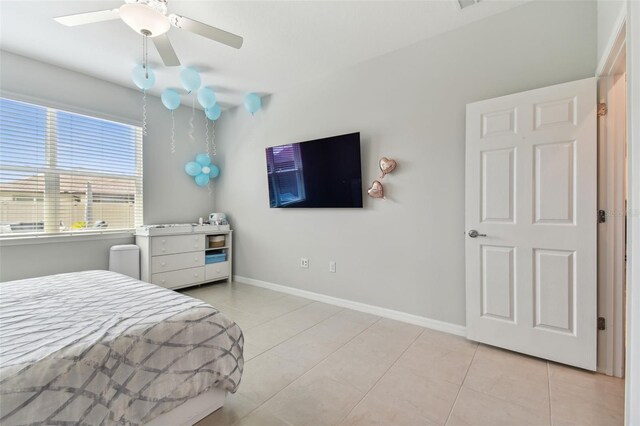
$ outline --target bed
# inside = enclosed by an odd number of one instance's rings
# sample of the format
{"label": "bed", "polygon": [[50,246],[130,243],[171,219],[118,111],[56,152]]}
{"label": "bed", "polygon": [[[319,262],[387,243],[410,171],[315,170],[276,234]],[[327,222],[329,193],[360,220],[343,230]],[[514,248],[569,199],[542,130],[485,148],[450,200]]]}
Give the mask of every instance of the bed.
{"label": "bed", "polygon": [[0,425],[32,424],[193,424],[222,405],[226,392],[235,392],[240,383],[243,367],[243,336],[239,327],[213,307],[199,300],[113,272],[101,271],[87,271],[0,283]]}

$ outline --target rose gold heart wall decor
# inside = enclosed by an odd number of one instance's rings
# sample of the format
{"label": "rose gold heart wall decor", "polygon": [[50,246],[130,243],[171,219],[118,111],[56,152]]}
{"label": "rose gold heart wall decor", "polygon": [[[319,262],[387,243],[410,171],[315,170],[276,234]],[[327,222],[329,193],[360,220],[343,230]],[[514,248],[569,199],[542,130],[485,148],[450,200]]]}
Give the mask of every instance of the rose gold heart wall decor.
{"label": "rose gold heart wall decor", "polygon": [[367,191],[369,196],[373,198],[385,198],[384,195],[384,190],[383,186],[379,181],[375,180]]}
{"label": "rose gold heart wall decor", "polygon": [[387,157],[382,157],[379,161],[379,165],[381,172],[382,170],[382,176],[381,174],[380,178],[384,178],[386,174],[390,173],[397,167],[397,163],[395,160],[386,158]]}

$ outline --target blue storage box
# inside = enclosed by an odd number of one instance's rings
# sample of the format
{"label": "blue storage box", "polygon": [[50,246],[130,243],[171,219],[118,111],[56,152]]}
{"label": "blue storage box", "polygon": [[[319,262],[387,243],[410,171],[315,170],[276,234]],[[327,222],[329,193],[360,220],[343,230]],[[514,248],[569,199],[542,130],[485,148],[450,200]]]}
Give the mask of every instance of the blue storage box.
{"label": "blue storage box", "polygon": [[226,253],[217,253],[215,254],[207,254],[205,257],[205,264],[209,264],[223,262],[227,260],[226,255]]}

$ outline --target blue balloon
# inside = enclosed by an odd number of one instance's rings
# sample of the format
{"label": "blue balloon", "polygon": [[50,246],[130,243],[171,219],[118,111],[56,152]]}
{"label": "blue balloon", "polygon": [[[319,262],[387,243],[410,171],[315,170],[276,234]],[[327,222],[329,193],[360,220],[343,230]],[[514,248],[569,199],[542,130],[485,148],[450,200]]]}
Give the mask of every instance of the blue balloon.
{"label": "blue balloon", "polygon": [[213,90],[207,87],[204,87],[199,90],[197,97],[198,101],[202,107],[206,109],[213,107],[216,103],[217,99],[215,94]]}
{"label": "blue balloon", "polygon": [[208,119],[213,121],[217,120],[220,116],[221,114],[221,110],[220,106],[216,103],[213,107],[205,109],[205,113]]}
{"label": "blue balloon", "polygon": [[202,167],[199,163],[192,161],[188,162],[185,166],[185,170],[188,175],[194,177],[202,173]]}
{"label": "blue balloon", "polygon": [[180,79],[183,86],[188,92],[191,92],[198,89],[201,85],[201,81],[199,73],[192,68],[188,67],[182,70],[180,74]]}
{"label": "blue balloon", "polygon": [[161,93],[161,98],[162,102],[167,109],[172,110],[177,109],[180,105],[180,96],[175,90],[171,89],[166,89]]}
{"label": "blue balloon", "polygon": [[147,90],[154,86],[156,79],[155,74],[152,69],[147,67],[147,69],[144,68],[143,65],[137,65],[132,71],[132,79],[135,84],[139,89],[143,90]]}
{"label": "blue balloon", "polygon": [[209,156],[209,155],[202,153],[201,154],[197,154],[196,158],[196,162],[200,164],[201,166],[205,167],[210,165],[211,164],[211,160]]}
{"label": "blue balloon", "polygon": [[208,167],[210,167],[209,177],[212,179],[217,177],[218,175],[219,177],[220,172],[219,168],[216,165],[212,164]]}
{"label": "blue balloon", "polygon": [[204,174],[200,174],[196,176],[195,177],[195,181],[197,185],[202,187],[208,185],[210,178],[209,180],[209,175]]}
{"label": "blue balloon", "polygon": [[254,114],[261,109],[261,99],[257,94],[253,93],[249,93],[245,96],[244,103],[245,109],[253,115]]}

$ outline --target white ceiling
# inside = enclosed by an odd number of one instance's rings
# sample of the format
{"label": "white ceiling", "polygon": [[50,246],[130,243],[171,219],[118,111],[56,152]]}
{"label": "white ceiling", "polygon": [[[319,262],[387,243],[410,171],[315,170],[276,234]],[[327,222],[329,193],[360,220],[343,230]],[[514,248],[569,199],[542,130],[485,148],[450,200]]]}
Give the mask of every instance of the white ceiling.
{"label": "white ceiling", "polygon": [[[201,72],[203,84],[213,87],[223,108],[241,104],[244,94],[251,91],[263,94],[274,93],[339,70],[522,4],[528,0],[485,0],[463,10],[458,9],[456,0],[402,1],[345,1],[341,2],[313,1],[280,2],[272,1],[192,1],[168,0],[169,12],[180,14],[243,36],[245,44],[239,51],[175,28],[170,29],[169,36],[183,65],[192,65]],[[52,20],[56,16],[120,7],[120,1],[0,1],[0,45],[2,49],[87,74],[128,87],[134,87],[130,77],[131,69],[141,61],[141,37],[119,20],[92,24],[79,27],[66,27]],[[166,87],[179,87],[179,68],[163,67],[154,47],[150,42],[149,60],[156,72],[157,82],[151,93],[158,94]],[[190,104],[191,100],[183,97],[183,102]]]}

